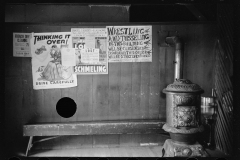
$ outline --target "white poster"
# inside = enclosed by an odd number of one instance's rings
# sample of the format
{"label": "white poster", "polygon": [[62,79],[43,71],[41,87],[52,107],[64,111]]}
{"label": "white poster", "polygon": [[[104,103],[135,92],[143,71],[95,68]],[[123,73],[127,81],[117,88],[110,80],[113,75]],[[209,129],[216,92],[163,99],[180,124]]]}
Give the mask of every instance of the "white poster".
{"label": "white poster", "polygon": [[30,43],[31,33],[13,33],[13,56],[16,57],[31,57]]}
{"label": "white poster", "polygon": [[75,50],[74,48],[62,48],[61,53],[62,57],[61,55],[62,61],[62,65],[65,66],[74,66],[76,65],[76,61]]}
{"label": "white poster", "polygon": [[109,62],[152,62],[152,26],[107,26],[107,50],[109,58]]}
{"label": "white poster", "polygon": [[61,88],[65,88],[77,86],[77,76],[73,72],[73,66],[66,66],[62,65],[62,61],[61,54],[63,48],[71,48],[71,32],[54,32],[52,33],[35,33],[32,35],[31,44],[32,63],[33,85],[33,89],[40,89]]}
{"label": "white poster", "polygon": [[79,74],[108,74],[108,61],[106,39],[106,28],[73,28],[71,29],[72,37],[72,47],[76,49],[75,51],[76,55],[76,65],[74,68],[74,73]]}

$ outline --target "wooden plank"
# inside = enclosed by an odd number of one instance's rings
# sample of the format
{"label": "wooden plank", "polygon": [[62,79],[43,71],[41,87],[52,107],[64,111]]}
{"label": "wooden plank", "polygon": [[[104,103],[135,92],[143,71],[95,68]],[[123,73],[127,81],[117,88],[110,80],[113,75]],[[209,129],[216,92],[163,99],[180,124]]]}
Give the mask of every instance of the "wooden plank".
{"label": "wooden plank", "polygon": [[17,25],[14,26],[14,25],[7,24],[5,27],[5,37],[4,42],[5,40],[4,51],[4,69],[5,77],[12,77],[21,76],[22,74],[22,58],[20,57],[13,57],[13,32],[19,33],[23,32],[23,28],[21,26]]}
{"label": "wooden plank", "polygon": [[11,4],[13,5],[9,4],[5,4],[5,22],[25,22],[25,6],[27,6],[23,4],[21,5]]}
{"label": "wooden plank", "polygon": [[22,110],[23,118],[22,123],[25,124],[32,122],[36,122],[36,106],[32,105],[34,104],[33,94],[33,90],[32,88],[33,84],[32,77],[31,75],[29,76],[25,76],[23,79],[22,86],[23,84],[23,91],[22,106]]}
{"label": "wooden plank", "polygon": [[77,94],[77,101],[76,99],[77,105],[77,121],[88,121],[93,120],[93,103],[92,105],[93,97],[92,92],[93,88],[92,75],[78,75],[78,79]]}
{"label": "wooden plank", "polygon": [[120,136],[116,134],[108,134],[108,147],[115,147],[119,146],[119,142]]}
{"label": "wooden plank", "polygon": [[171,47],[167,47],[166,49],[165,62],[165,85],[168,85],[173,83],[174,81],[174,63],[173,63],[175,60],[175,46]]}
{"label": "wooden plank", "polygon": [[152,147],[146,147],[145,150],[148,154],[150,158],[151,157],[155,157],[154,153],[152,152],[150,148]]}
{"label": "wooden plank", "polygon": [[[54,4],[56,5],[50,5],[52,9],[54,12],[51,13],[52,17],[51,22],[74,22],[72,23],[79,22],[90,22],[91,20],[91,8],[87,5],[58,5]],[[69,12],[70,10],[71,12],[71,14],[65,14]]]}
{"label": "wooden plank", "polygon": [[[46,122],[46,111],[44,105],[44,91],[42,90],[32,90],[33,100],[33,104],[35,112],[34,119],[35,122]],[[25,25],[23,26],[22,27],[24,32],[29,33],[36,32],[34,33],[42,32],[42,26],[38,25]],[[23,63],[26,63],[25,69],[26,71],[26,75],[28,75],[32,77],[32,73],[30,73],[27,69],[28,67],[28,70],[31,64],[32,63],[24,62],[27,60],[23,60]],[[33,84],[29,84],[32,89]]]}
{"label": "wooden plank", "polygon": [[120,147],[127,147],[138,146],[139,145],[138,142],[138,141],[140,141],[135,139],[140,137],[138,136],[135,137],[131,134],[123,134],[119,135],[120,137],[119,141]]}
{"label": "wooden plank", "polygon": [[26,12],[25,14],[26,22],[53,22],[51,21],[52,19],[52,9],[51,5],[41,5],[31,4],[27,4],[29,5],[25,5],[25,12]]}
{"label": "wooden plank", "polygon": [[[91,21],[94,22],[128,22],[129,20],[129,10],[124,6],[116,6],[112,7],[99,5],[94,5],[92,6],[91,7]],[[115,15],[114,17],[110,15]],[[109,14],[110,13],[112,14]]]}
{"label": "wooden plank", "polygon": [[70,136],[72,135],[68,136],[65,136],[61,137],[61,149],[73,149],[77,148],[79,144],[78,143],[75,136]]}
{"label": "wooden plank", "polygon": [[108,118],[109,111],[108,108],[108,87],[109,89],[108,80],[108,75],[93,75],[93,120],[107,120]]}
{"label": "wooden plank", "polygon": [[120,91],[121,83],[120,85],[121,67],[121,63],[109,63],[109,102],[108,100],[109,106],[109,114],[108,119],[111,120],[116,120],[120,119]]}
{"label": "wooden plank", "polygon": [[159,133],[163,133],[162,127],[164,123],[165,122],[153,121],[126,121],[121,122],[117,121],[117,122],[106,121],[100,122],[84,122],[68,123],[62,124],[64,123],[56,123],[36,124],[32,124],[24,125],[23,128],[23,136],[41,136],[62,135],[86,135],[107,134],[142,134]]}
{"label": "wooden plank", "polygon": [[108,135],[94,135],[93,138],[93,147],[108,147]]}
{"label": "wooden plank", "polygon": [[[51,122],[53,120],[52,116],[52,112],[56,111],[55,110],[55,105],[57,104],[53,104],[52,101],[51,97],[58,94],[54,92],[55,90],[53,92],[49,90],[52,90],[50,89],[44,89],[43,92],[43,96],[44,102],[42,103],[45,103],[41,106],[42,114],[44,118],[44,122]],[[41,28],[39,28],[34,31],[35,33],[44,32],[50,32],[54,31],[52,29],[47,27],[48,26],[38,26]]]}
{"label": "wooden plank", "polygon": [[[89,121],[93,120],[93,75],[77,75],[77,84],[78,84],[76,89],[77,101],[76,99],[77,106],[76,117],[76,121]],[[90,28],[90,26],[73,26],[71,27],[78,28]]]}
{"label": "wooden plank", "polygon": [[152,152],[155,156],[156,157],[162,157],[162,147],[158,146],[154,147],[152,147],[150,148]]}
{"label": "wooden plank", "polygon": [[129,152],[129,148],[131,147],[123,146],[125,147],[120,147],[118,151],[122,158],[123,157],[131,157],[131,153]]}
{"label": "wooden plank", "polygon": [[152,58],[152,62],[150,66],[150,85],[149,105],[149,119],[158,119],[159,117],[159,101],[160,93],[158,92],[161,92],[159,82],[160,84],[159,67],[160,63],[159,62],[159,54],[158,39],[158,35],[157,33],[160,26],[153,26],[152,30],[153,36],[152,35],[153,46],[152,44],[153,49]]}
{"label": "wooden plank", "polygon": [[[44,113],[45,121],[48,122],[59,122],[61,120],[61,116],[59,115],[58,114],[56,110],[56,105],[58,101],[61,97],[61,90],[59,89],[45,89],[43,90],[44,98],[44,106],[43,104],[42,109],[46,112]],[[54,26],[42,25],[38,32],[59,32],[61,31],[61,27],[59,26]],[[36,30],[35,32],[37,32]]]}
{"label": "wooden plank", "polygon": [[120,119],[131,119],[132,115],[132,111],[131,102],[132,97],[131,78],[132,70],[131,72],[132,64],[133,63],[126,62],[122,62],[121,65],[121,74],[120,98]]}
{"label": "wooden plank", "polygon": [[130,150],[132,157],[151,157],[148,152],[148,150],[147,152],[148,147],[131,147]]}
{"label": "wooden plank", "polygon": [[149,99],[150,83],[150,63],[148,62],[141,62],[141,93],[140,98],[141,96],[140,101],[140,111],[141,119],[148,119],[149,117]]}
{"label": "wooden plank", "polygon": [[[101,74],[97,75],[93,75],[93,120],[108,120],[109,114],[109,106],[108,102],[109,96],[109,75],[107,74]],[[96,26],[92,26],[92,28],[104,28],[103,26],[99,26],[95,25]]]}
{"label": "wooden plank", "polygon": [[141,134],[140,145],[141,146],[145,147],[148,146],[154,146],[158,145],[159,141],[158,143],[158,134]]}
{"label": "wooden plank", "polygon": [[95,147],[97,148],[93,148],[92,151],[91,157],[109,157],[110,153],[108,148],[103,148]]}
{"label": "wooden plank", "polygon": [[132,105],[132,112],[131,119],[141,119],[140,108],[141,94],[140,96],[141,86],[141,62],[134,62],[132,65],[132,103],[131,101]]}
{"label": "wooden plank", "polygon": [[110,147],[112,148],[109,148],[110,153],[110,157],[120,157],[123,156],[119,153],[118,149],[119,151],[119,148]]}
{"label": "wooden plank", "polygon": [[213,84],[212,80],[214,75],[213,75],[214,61],[214,45],[213,45],[216,41],[215,29],[211,25],[205,26],[207,25],[195,25],[194,35],[195,39],[193,41],[196,43],[192,46],[193,48],[192,49],[195,53],[194,52],[191,56],[191,62],[192,60],[194,64],[194,67],[190,67],[191,71],[194,75],[193,83],[195,83],[199,85],[203,88],[204,88],[204,92],[203,96],[207,96],[211,95],[212,88]]}
{"label": "wooden plank", "polygon": [[79,141],[80,146],[78,147],[87,148],[92,148],[93,146],[93,136],[89,135],[85,135],[81,136],[77,136],[80,138],[78,139],[82,141]]}
{"label": "wooden plank", "polygon": [[165,121],[166,117],[166,96],[162,91],[168,84],[173,83],[174,79],[173,76],[174,78],[173,72],[174,74],[174,67],[173,63],[175,46],[171,47],[166,45],[165,42],[165,38],[169,36],[176,36],[176,25],[161,25],[159,31],[159,60],[160,64],[159,66],[160,74],[159,72],[160,79],[159,88],[160,88],[159,107],[159,119],[163,121]]}
{"label": "wooden plank", "polygon": [[[68,88],[62,88],[61,91],[61,97],[64,98],[62,97],[67,97],[72,99],[77,105],[77,87],[72,87]],[[67,118],[61,117],[61,122],[67,122],[76,121],[78,116],[76,113],[71,117]],[[60,31],[63,32],[71,32],[71,28],[75,27],[73,26],[61,26]],[[71,43],[70,45],[72,45]]]}
{"label": "wooden plank", "polygon": [[23,117],[22,110],[22,100],[23,96],[22,87],[22,78],[20,77],[12,77],[10,78],[5,78],[4,97],[4,105],[5,109],[3,110],[4,112],[4,121],[3,130],[6,134],[5,133],[4,141],[9,144],[15,144],[13,145],[7,145],[6,147],[6,151],[15,151],[16,148],[17,150],[17,147],[21,147],[20,145],[22,142],[22,135],[23,131],[21,126],[23,125],[22,122]]}
{"label": "wooden plank", "polygon": [[162,92],[163,90],[166,86],[165,75],[166,75],[165,72],[166,72],[165,67],[165,58],[167,50],[166,47],[159,47],[160,51],[159,60],[160,64],[159,68],[160,72],[159,75],[160,73],[160,81],[159,79],[160,83],[159,86],[160,90],[159,105],[159,119],[165,121],[166,119],[166,95]]}

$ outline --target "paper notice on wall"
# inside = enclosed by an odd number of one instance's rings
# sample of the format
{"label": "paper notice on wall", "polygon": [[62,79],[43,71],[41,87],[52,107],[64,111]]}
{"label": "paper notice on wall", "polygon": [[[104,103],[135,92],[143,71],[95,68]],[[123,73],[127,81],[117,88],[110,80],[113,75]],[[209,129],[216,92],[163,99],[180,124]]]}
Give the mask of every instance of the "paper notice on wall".
{"label": "paper notice on wall", "polygon": [[109,62],[152,62],[152,26],[107,26],[107,50],[109,58]]}
{"label": "paper notice on wall", "polygon": [[13,33],[13,56],[16,57],[31,57],[30,43],[31,33]]}
{"label": "paper notice on wall", "polygon": [[95,64],[99,63],[99,49],[91,48],[93,49],[83,49],[81,53],[82,62],[85,63],[94,63],[92,64],[97,63]]}
{"label": "paper notice on wall", "polygon": [[76,49],[75,51],[76,55],[76,65],[74,68],[74,73],[79,74],[108,74],[108,62],[106,38],[106,28],[73,28],[71,29],[72,37],[72,47]]}
{"label": "paper notice on wall", "polygon": [[75,50],[74,48],[62,48],[61,53],[61,58],[63,67],[64,66],[74,66],[76,65],[76,61]]}
{"label": "paper notice on wall", "polygon": [[93,35],[89,35],[85,36],[85,44],[86,42],[85,48],[95,48],[95,36]]}
{"label": "paper notice on wall", "polygon": [[[33,85],[33,89],[40,89],[61,88],[65,88],[77,86],[77,76],[73,72],[73,66],[64,66],[62,63],[62,49],[71,48],[71,32],[54,32],[52,33],[34,33],[31,42],[32,65]],[[67,59],[67,63],[70,63],[69,59]]]}

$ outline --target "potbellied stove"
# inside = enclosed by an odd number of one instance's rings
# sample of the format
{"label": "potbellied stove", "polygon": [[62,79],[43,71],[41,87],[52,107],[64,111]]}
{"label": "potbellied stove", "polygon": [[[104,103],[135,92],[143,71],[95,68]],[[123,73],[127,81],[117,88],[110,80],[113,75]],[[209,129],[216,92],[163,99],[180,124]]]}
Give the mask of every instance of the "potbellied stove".
{"label": "potbellied stove", "polygon": [[186,79],[175,79],[174,83],[167,86],[163,91],[166,95],[166,122],[163,127],[165,131],[170,133],[171,139],[167,139],[164,144],[163,149],[163,157],[203,157],[207,156],[207,154],[202,146],[197,141],[197,135],[204,130],[201,124],[201,95],[204,91],[200,87],[199,85],[195,84],[190,81]]}

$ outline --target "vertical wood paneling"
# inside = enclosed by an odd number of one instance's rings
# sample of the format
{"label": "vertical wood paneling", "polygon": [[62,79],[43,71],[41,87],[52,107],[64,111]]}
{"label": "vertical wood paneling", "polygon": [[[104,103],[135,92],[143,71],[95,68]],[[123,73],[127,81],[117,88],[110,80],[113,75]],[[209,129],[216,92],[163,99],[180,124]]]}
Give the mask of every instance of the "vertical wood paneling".
{"label": "vertical wood paneling", "polygon": [[121,75],[120,98],[120,119],[131,119],[132,115],[132,105],[131,101],[132,91],[132,82],[131,78],[132,70],[132,63],[130,63],[124,62],[126,63],[121,63]]}
{"label": "vertical wood paneling", "polygon": [[122,146],[139,146],[139,144],[141,139],[141,135],[129,134],[123,134],[121,135],[120,136],[119,145]]}
{"label": "vertical wood paneling", "polygon": [[195,25],[194,40],[195,44],[192,47],[192,54],[195,54],[195,58],[190,60],[192,60],[193,61],[195,68],[191,69],[193,73],[194,76],[191,82],[199,84],[204,90],[204,92],[203,96],[210,96],[212,87],[207,87],[209,86],[213,86],[213,75],[212,75],[214,67],[214,55],[206,59],[203,57],[207,57],[210,53],[214,53],[213,47],[215,47],[212,45],[216,40],[210,36],[207,35],[211,35],[213,36],[215,34],[214,31],[210,25],[204,27],[203,25]]}
{"label": "vertical wood paneling", "polygon": [[[61,89],[57,89],[57,88],[55,89],[45,89],[43,90],[44,96],[44,104],[43,108],[45,108],[46,122],[61,122],[61,118],[63,118],[57,113],[56,106],[57,102],[61,99]],[[40,32],[61,32],[61,27],[59,26],[42,26]]]}
{"label": "vertical wood paneling", "polygon": [[[76,113],[77,117],[77,121],[92,121],[93,119],[93,75],[77,75],[77,86],[76,97],[77,109]],[[90,28],[90,26],[74,26],[74,28]]]}
{"label": "vertical wood paneling", "polygon": [[[61,97],[64,98],[62,97],[67,97],[72,99],[77,105],[77,87],[72,87],[68,88],[65,88],[61,89]],[[72,117],[66,118],[61,118],[61,122],[67,122],[65,121],[72,122],[73,122],[77,120],[77,114],[75,113]],[[61,26],[60,31],[63,32],[71,32],[71,28],[73,28],[73,26]],[[70,46],[72,45],[71,43]],[[66,107],[68,107],[67,105]]]}
{"label": "vertical wood paneling", "polygon": [[25,22],[25,5],[5,5],[5,22]]}
{"label": "vertical wood paneling", "polygon": [[159,95],[160,93],[159,102],[159,119],[165,121],[166,119],[166,99],[165,101],[166,95],[161,91],[166,87],[165,84],[165,58],[167,50],[167,48],[165,47],[159,47],[159,64],[160,62],[159,67],[160,72],[159,74],[160,78],[159,79],[160,82],[159,86],[160,90],[159,93],[160,91]]}
{"label": "vertical wood paneling", "polygon": [[116,120],[120,119],[120,91],[121,83],[120,79],[121,73],[121,63],[109,63],[109,115],[108,120]]}
{"label": "vertical wood paneling", "polygon": [[[18,76],[22,78],[20,87],[23,87],[23,92],[19,88],[16,94],[21,98],[21,108],[16,110],[19,114],[18,120],[22,123],[26,123],[31,121],[36,123],[47,122],[87,121],[100,120],[109,120],[150,119],[158,119],[164,122],[166,116],[165,95],[161,92],[168,84],[173,83],[174,64],[173,64],[175,47],[164,47],[158,45],[158,38],[157,31],[161,28],[172,30],[183,27],[179,30],[179,35],[184,37],[186,59],[185,64],[184,78],[189,79],[205,88],[210,88],[211,83],[206,83],[211,80],[212,74],[211,66],[212,60],[212,51],[211,47],[213,42],[212,38],[213,36],[211,27],[206,27],[209,25],[196,25],[199,27],[194,27],[194,25],[180,25],[176,26],[170,25],[157,26],[153,25],[153,59],[151,63],[147,62],[121,63],[109,63],[109,75],[78,75],[78,87],[63,89],[32,90],[32,81],[31,62],[30,58],[18,58],[12,57],[12,32],[7,30],[6,34],[9,35],[6,41],[11,44],[6,47],[7,61],[7,77]],[[110,146],[119,145],[121,146],[134,145],[149,141],[155,141],[155,137],[147,137],[139,135],[106,135],[105,138],[101,136],[95,136],[79,137],[79,141],[75,142],[70,147],[71,138],[65,139],[54,139],[49,146],[56,149],[75,147],[86,144],[90,147],[100,145]],[[55,110],[57,101],[64,96],[71,97],[77,104],[77,111],[75,115],[68,119],[61,118]],[[69,31],[73,27],[77,28],[80,27],[85,28],[94,26],[67,26],[35,25],[23,25],[20,31],[29,33],[34,32],[61,32]],[[9,101],[7,105],[12,107],[5,111],[8,116],[5,120],[9,120],[13,117],[14,107],[14,103]],[[10,85],[10,81],[8,82],[8,93],[13,92]],[[184,27],[189,27],[184,31]],[[55,146],[55,142],[60,144]],[[206,75],[207,79],[203,81]],[[9,131],[14,128],[8,128]]]}
{"label": "vertical wood paneling", "polygon": [[93,147],[108,147],[108,142],[109,138],[108,135],[94,135],[93,138]]}
{"label": "vertical wood paneling", "polygon": [[20,77],[8,77],[10,78],[5,78],[5,91],[4,93],[5,97],[4,102],[5,100],[5,110],[4,116],[5,114],[4,120],[7,125],[3,125],[4,129],[3,129],[6,136],[4,140],[5,140],[6,144],[12,144],[11,146],[11,150],[15,150],[21,143],[23,130],[22,127],[22,121],[23,117],[22,108],[23,88],[22,83],[22,78]]}
{"label": "vertical wood paneling", "polygon": [[[52,16],[51,22],[90,22],[91,20],[91,10],[89,6],[85,5],[50,5],[52,10],[51,16]],[[69,11],[71,11],[71,13],[69,14],[65,14],[69,12]]]}
{"label": "vertical wood paneling", "polygon": [[[91,21],[94,22],[128,22],[129,20],[129,10],[124,6],[111,6],[113,7],[98,5],[94,5],[90,7],[91,11]],[[110,13],[112,14],[109,14]]]}
{"label": "vertical wood paneling", "polygon": [[30,122],[34,122],[35,120],[36,113],[36,109],[34,105],[32,104],[34,103],[33,100],[33,92],[32,87],[33,81],[32,83],[32,78],[31,76],[27,76],[25,77],[24,78],[22,83],[23,85],[23,94],[22,105],[23,117],[24,115],[23,124],[25,124]]}
{"label": "vertical wood paneling", "polygon": [[93,85],[92,80],[93,82],[93,76],[91,75],[78,75],[78,79],[77,94],[77,114],[77,121],[89,121],[93,120],[93,103],[92,105],[93,97],[92,93],[93,89]]}
{"label": "vertical wood paneling", "polygon": [[[110,63],[108,64],[109,66],[109,97],[108,101],[109,113],[108,120],[119,120],[120,118],[120,96],[121,78],[121,63]],[[119,144],[120,135],[108,135],[108,146],[111,147],[118,146]]]}
{"label": "vertical wood paneling", "polygon": [[153,43],[152,48],[153,48],[152,61],[150,67],[150,83],[149,88],[150,86],[149,105],[149,119],[158,119],[159,113],[159,99],[160,93],[159,95],[160,90],[159,86],[160,82],[159,71],[159,55],[158,38],[158,28],[161,26],[154,26],[152,29],[152,39]]}
{"label": "vertical wood paneling", "polygon": [[148,119],[149,115],[149,99],[150,83],[150,63],[148,62],[142,62],[141,65],[141,87],[140,98],[141,96],[140,105],[140,111],[141,119]]}
{"label": "vertical wood paneling", "polygon": [[166,51],[165,58],[165,67],[164,65],[165,71],[165,86],[173,83],[174,81],[174,68],[175,52],[175,46],[171,47],[173,46],[168,46],[170,47],[167,47],[165,51]]}
{"label": "vertical wood paneling", "polygon": [[192,59],[193,58],[195,57],[195,53],[197,53],[192,49],[195,49],[191,46],[194,46],[196,44],[194,40],[195,39],[194,36],[195,36],[194,33],[195,28],[193,24],[189,24],[191,25],[188,25],[189,30],[186,32],[185,37],[186,37],[184,41],[185,45],[184,46],[184,70],[183,75],[184,73],[184,78],[187,78],[194,83],[195,83],[193,80],[194,75],[193,77],[194,72],[192,72],[191,68],[188,66],[194,66],[194,63]]}
{"label": "vertical wood paneling", "polygon": [[[108,98],[109,100],[109,76],[108,74],[104,74],[102,75],[93,75],[93,120],[107,120],[109,115]],[[92,28],[104,28],[101,26],[92,26]]]}
{"label": "vertical wood paneling", "polygon": [[[132,110],[132,71],[132,63],[125,62],[121,63],[121,67],[120,88],[120,119],[132,119],[132,115],[134,110]],[[134,142],[133,143],[134,138],[133,135],[119,135],[119,142],[120,146],[129,145],[133,144]],[[128,139],[129,140],[128,142],[124,141]]]}
{"label": "vertical wood paneling", "polygon": [[5,34],[4,45],[3,44],[5,53],[4,58],[4,71],[5,77],[12,77],[21,76],[22,74],[22,68],[21,70],[22,64],[22,58],[20,57],[13,57],[13,32],[19,33],[17,32],[22,32],[22,27],[20,26],[6,25],[5,28]]}
{"label": "vertical wood paneling", "polygon": [[108,75],[93,75],[93,120],[107,120],[108,118],[109,111],[108,108],[108,94],[109,96],[108,89]]}
{"label": "vertical wood paneling", "polygon": [[25,22],[52,22],[52,12],[55,12],[52,9],[52,5],[41,5],[31,4],[27,4],[29,5],[25,5],[25,20],[26,18]]}
{"label": "vertical wood paneling", "polygon": [[[34,121],[37,122],[41,123],[42,122],[47,122],[51,116],[51,112],[49,113],[50,112],[45,113],[50,109],[44,105],[45,100],[44,99],[44,91],[42,90],[32,90],[33,101],[33,105],[30,107],[35,107],[32,109],[36,110],[34,112]],[[35,32],[36,33],[42,32],[43,30],[42,26],[36,25],[25,25],[22,27],[24,32],[29,33]],[[26,74],[28,74],[32,79],[32,74],[31,70],[33,69],[29,69],[32,64],[32,62],[27,60],[28,59],[23,58],[22,62],[24,65],[26,69],[28,68],[29,70],[26,70]],[[33,84],[28,84],[32,86],[30,87],[33,88]]]}
{"label": "vertical wood paneling", "polygon": [[132,119],[141,119],[140,104],[141,97],[140,93],[141,89],[141,62],[136,62],[132,64]]}

